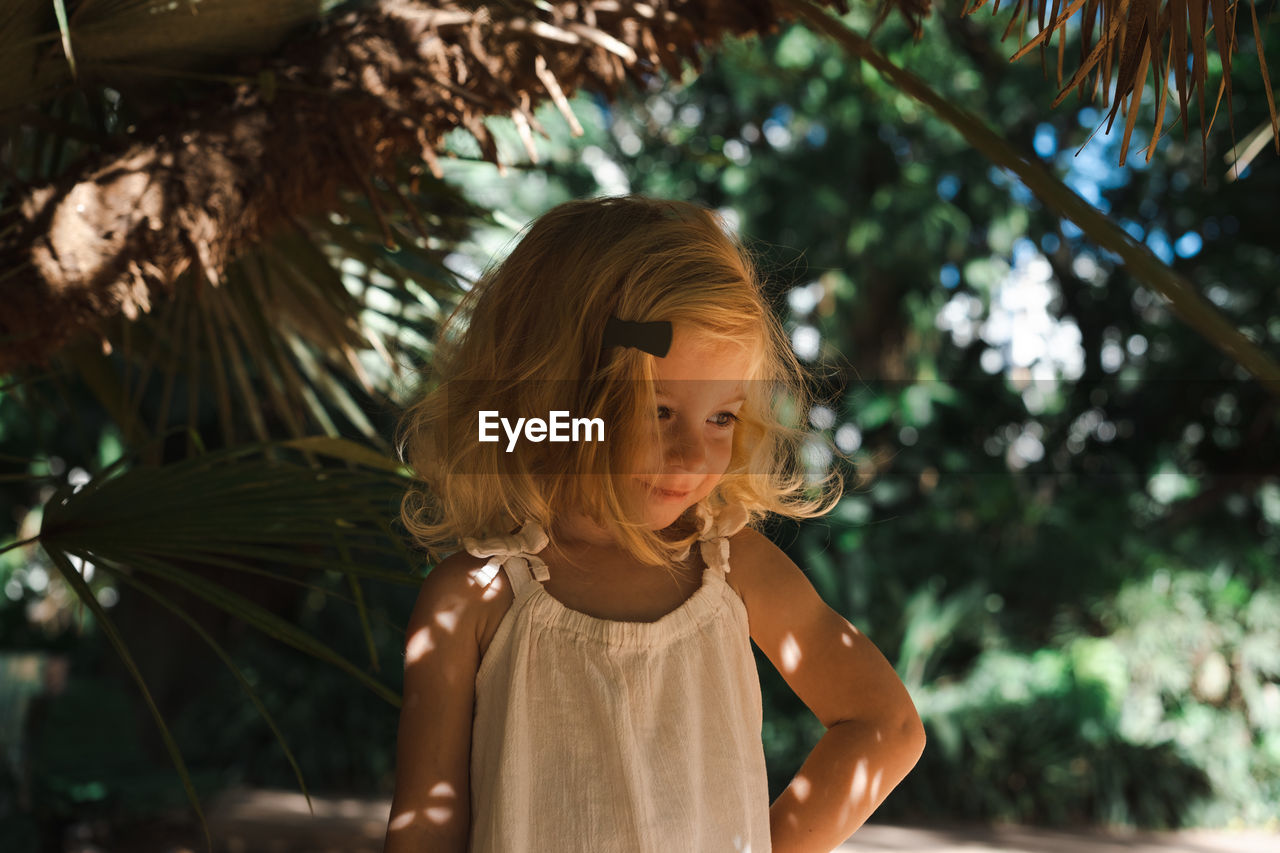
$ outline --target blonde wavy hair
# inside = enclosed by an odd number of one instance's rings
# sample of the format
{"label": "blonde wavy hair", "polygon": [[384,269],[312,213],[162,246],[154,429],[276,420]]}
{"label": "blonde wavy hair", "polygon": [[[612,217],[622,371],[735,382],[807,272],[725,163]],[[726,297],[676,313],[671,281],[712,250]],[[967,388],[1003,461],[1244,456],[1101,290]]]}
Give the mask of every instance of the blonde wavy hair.
{"label": "blonde wavy hair", "polygon": [[[748,525],[772,513],[798,519],[824,515],[839,501],[841,486],[836,472],[811,483],[800,454],[813,435],[805,428],[813,398],[786,333],[768,305],[749,252],[714,213],[691,203],[626,196],[573,201],[557,206],[533,222],[505,261],[486,272],[444,323],[419,397],[403,414],[396,428],[396,448],[415,476],[401,504],[401,523],[433,561],[466,538],[508,534],[532,519],[554,539],[552,520],[571,508],[600,525],[641,562],[675,571],[701,532],[698,507],[693,507],[665,532],[646,528],[627,482],[637,455],[625,449],[660,445],[654,397],[655,356],[631,347],[601,347],[608,317],[634,321],[666,320],[697,333],[700,346],[739,346],[751,355],[727,472],[702,503],[701,512],[714,518],[723,507],[737,502],[747,510]],[[556,409],[603,420],[609,430],[606,442],[520,443],[510,454],[502,443],[477,442],[478,411],[485,409],[541,416]]]}

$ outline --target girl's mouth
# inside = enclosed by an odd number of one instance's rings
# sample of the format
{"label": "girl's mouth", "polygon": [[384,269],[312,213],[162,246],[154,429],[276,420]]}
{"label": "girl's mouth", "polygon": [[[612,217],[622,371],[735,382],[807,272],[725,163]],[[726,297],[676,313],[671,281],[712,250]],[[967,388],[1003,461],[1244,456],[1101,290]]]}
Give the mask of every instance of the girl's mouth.
{"label": "girl's mouth", "polygon": [[640,481],[647,489],[651,489],[656,497],[673,500],[687,497],[692,492],[688,491],[675,491],[656,488],[651,484],[644,481]]}

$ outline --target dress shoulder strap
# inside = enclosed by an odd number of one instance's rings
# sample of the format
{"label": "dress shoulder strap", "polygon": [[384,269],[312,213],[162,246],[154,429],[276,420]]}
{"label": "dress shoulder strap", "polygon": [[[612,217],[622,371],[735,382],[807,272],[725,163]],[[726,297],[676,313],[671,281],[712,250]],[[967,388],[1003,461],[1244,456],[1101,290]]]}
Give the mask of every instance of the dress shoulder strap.
{"label": "dress shoulder strap", "polygon": [[695,511],[701,521],[701,531],[699,535],[700,551],[705,565],[725,573],[730,572],[729,555],[729,538],[745,527],[750,515],[742,503],[733,503],[723,507],[715,514],[701,504],[697,505]]}
{"label": "dress shoulder strap", "polygon": [[547,546],[549,539],[542,527],[536,521],[527,521],[518,533],[479,539],[467,537],[462,540],[464,548],[473,556],[490,558],[485,568],[501,566],[507,574],[513,588],[513,593],[518,596],[533,579],[543,583],[549,579],[549,571],[545,562],[535,555]]}

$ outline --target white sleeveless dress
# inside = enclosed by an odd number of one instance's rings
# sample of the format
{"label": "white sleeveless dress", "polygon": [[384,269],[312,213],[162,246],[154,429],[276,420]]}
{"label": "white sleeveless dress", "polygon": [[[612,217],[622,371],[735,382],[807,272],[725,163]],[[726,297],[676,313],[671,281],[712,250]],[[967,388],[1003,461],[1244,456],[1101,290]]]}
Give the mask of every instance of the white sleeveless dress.
{"label": "white sleeveless dress", "polygon": [[714,521],[704,515],[700,549],[706,565],[700,589],[679,607],[654,623],[603,620],[567,608],[544,589],[549,567],[535,555],[547,545],[546,532],[530,521],[517,535],[463,543],[470,554],[490,558],[486,571],[505,570],[515,596],[482,660],[476,678],[471,763],[471,853],[770,853],[768,784],[761,737],[762,703],[744,603],[727,583],[729,537],[745,524],[745,510],[731,505]]}

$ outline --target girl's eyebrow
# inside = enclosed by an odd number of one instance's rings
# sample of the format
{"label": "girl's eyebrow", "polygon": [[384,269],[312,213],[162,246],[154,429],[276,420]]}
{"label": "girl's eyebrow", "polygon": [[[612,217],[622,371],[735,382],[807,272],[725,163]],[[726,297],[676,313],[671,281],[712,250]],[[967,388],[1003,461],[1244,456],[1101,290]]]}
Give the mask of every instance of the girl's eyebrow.
{"label": "girl's eyebrow", "polygon": [[[730,399],[723,400],[723,401],[717,405],[730,405],[745,402],[746,398],[744,394],[739,394],[739,395]],[[661,387],[655,389],[655,396],[660,397],[668,398],[672,395]]]}

